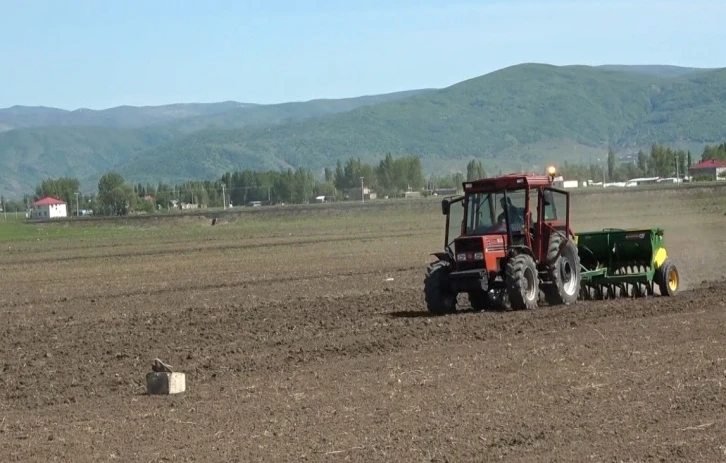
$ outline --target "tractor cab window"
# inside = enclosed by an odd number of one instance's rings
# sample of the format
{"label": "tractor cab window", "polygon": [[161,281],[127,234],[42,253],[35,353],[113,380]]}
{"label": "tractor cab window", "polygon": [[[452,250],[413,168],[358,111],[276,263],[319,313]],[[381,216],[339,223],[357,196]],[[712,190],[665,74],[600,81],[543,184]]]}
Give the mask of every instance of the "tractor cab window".
{"label": "tractor cab window", "polygon": [[514,229],[520,230],[524,223],[524,215],[526,203],[526,190],[507,191],[506,201],[503,192],[473,194],[468,197],[466,208],[467,212],[466,234],[502,233],[506,228],[506,219],[505,206],[509,211],[509,217]]}
{"label": "tractor cab window", "polygon": [[498,193],[496,196],[497,214],[497,222],[502,223],[506,222],[507,210],[508,209],[510,221],[515,224],[523,224],[525,219],[526,203],[526,190],[515,190],[513,191],[507,191],[507,196],[505,197],[503,193]]}
{"label": "tractor cab window", "polygon": [[473,194],[468,197],[467,204],[467,214],[466,235],[477,234],[484,234],[496,231],[497,225],[493,211],[492,204],[492,195],[483,193],[479,194]]}
{"label": "tractor cab window", "polygon": [[560,221],[564,222],[567,221],[567,195],[561,192],[548,189],[544,189],[543,193],[544,211],[544,221]]}

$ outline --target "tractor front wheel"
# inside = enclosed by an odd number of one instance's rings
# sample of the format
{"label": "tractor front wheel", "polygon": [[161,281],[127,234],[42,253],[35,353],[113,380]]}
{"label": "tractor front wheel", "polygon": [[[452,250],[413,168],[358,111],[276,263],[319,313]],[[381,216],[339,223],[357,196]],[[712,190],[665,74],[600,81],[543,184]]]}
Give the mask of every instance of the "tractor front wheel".
{"label": "tractor front wheel", "polygon": [[579,297],[581,283],[580,268],[580,261],[577,247],[572,240],[568,240],[560,253],[560,248],[565,237],[558,234],[553,234],[549,244],[547,259],[547,274],[550,284],[545,285],[543,288],[545,299],[549,305],[570,304],[575,303]]}
{"label": "tractor front wheel", "polygon": [[450,290],[448,283],[448,275],[450,271],[450,263],[442,260],[429,265],[427,269],[424,286],[425,299],[428,311],[438,315],[456,312],[457,294]]}
{"label": "tractor front wheel", "polygon": [[509,303],[513,309],[517,310],[532,309],[537,308],[539,291],[538,271],[534,260],[530,255],[522,253],[514,256],[508,259],[506,267],[506,278],[507,294]]}
{"label": "tractor front wheel", "polygon": [[678,270],[675,264],[667,258],[666,260],[656,272],[655,282],[658,284],[661,296],[673,296],[678,292],[680,280]]}

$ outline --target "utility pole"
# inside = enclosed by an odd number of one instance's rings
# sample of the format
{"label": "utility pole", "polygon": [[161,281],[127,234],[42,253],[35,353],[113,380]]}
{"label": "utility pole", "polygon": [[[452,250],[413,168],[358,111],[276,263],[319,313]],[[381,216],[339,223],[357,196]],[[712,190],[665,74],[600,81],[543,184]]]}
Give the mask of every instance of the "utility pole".
{"label": "utility pole", "polygon": [[226,209],[226,203],[225,190],[225,186],[226,186],[223,182],[222,185],[222,195],[223,209]]}
{"label": "utility pole", "polygon": [[271,197],[270,190],[270,186],[267,187],[268,191],[268,205],[272,204],[271,203]]}
{"label": "utility pole", "polygon": [[75,192],[76,202],[76,216],[79,217],[79,192]]}
{"label": "utility pole", "polygon": [[364,203],[364,177],[360,177],[361,183],[361,202]]}

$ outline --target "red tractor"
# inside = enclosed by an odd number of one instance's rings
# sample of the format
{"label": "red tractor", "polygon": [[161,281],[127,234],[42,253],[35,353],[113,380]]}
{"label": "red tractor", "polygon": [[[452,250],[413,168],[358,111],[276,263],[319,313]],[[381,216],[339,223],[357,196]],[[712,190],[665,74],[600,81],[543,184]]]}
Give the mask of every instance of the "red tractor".
{"label": "red tractor", "polygon": [[446,216],[445,251],[433,254],[439,259],[428,267],[425,282],[425,300],[429,311],[438,314],[455,312],[459,293],[467,293],[473,310],[498,309],[532,309],[537,307],[541,293],[549,304],[570,304],[577,301],[580,291],[580,259],[569,219],[570,197],[568,192],[554,187],[555,169],[550,167],[547,175],[529,174],[514,174],[465,182],[463,196],[445,198],[442,202],[442,212]]}

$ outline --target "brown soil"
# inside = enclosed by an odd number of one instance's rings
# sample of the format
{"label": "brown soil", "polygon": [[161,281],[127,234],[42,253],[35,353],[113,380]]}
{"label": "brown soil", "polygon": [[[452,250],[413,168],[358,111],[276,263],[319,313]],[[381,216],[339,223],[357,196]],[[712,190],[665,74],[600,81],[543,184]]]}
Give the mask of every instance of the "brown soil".
{"label": "brown soil", "polygon": [[[671,255],[678,261],[688,288],[673,298],[600,301],[524,312],[472,313],[465,305],[453,316],[431,317],[423,310],[422,272],[440,243],[440,224],[413,239],[405,222],[360,241],[338,241],[351,225],[326,242],[319,229],[300,229],[297,238],[258,238],[261,247],[243,246],[233,233],[245,234],[241,224],[232,224],[203,243],[178,237],[155,238],[140,247],[136,239],[105,247],[68,242],[53,250],[50,244],[20,244],[1,256],[7,267],[0,289],[0,461],[502,461],[726,461],[726,349],[726,279],[720,264],[726,256],[721,230],[726,220],[720,212],[710,215],[695,236],[677,228],[681,218],[672,218]],[[157,356],[187,374],[188,391],[178,396],[146,396],[144,376]],[[720,246],[705,250],[703,239],[709,233]]]}

